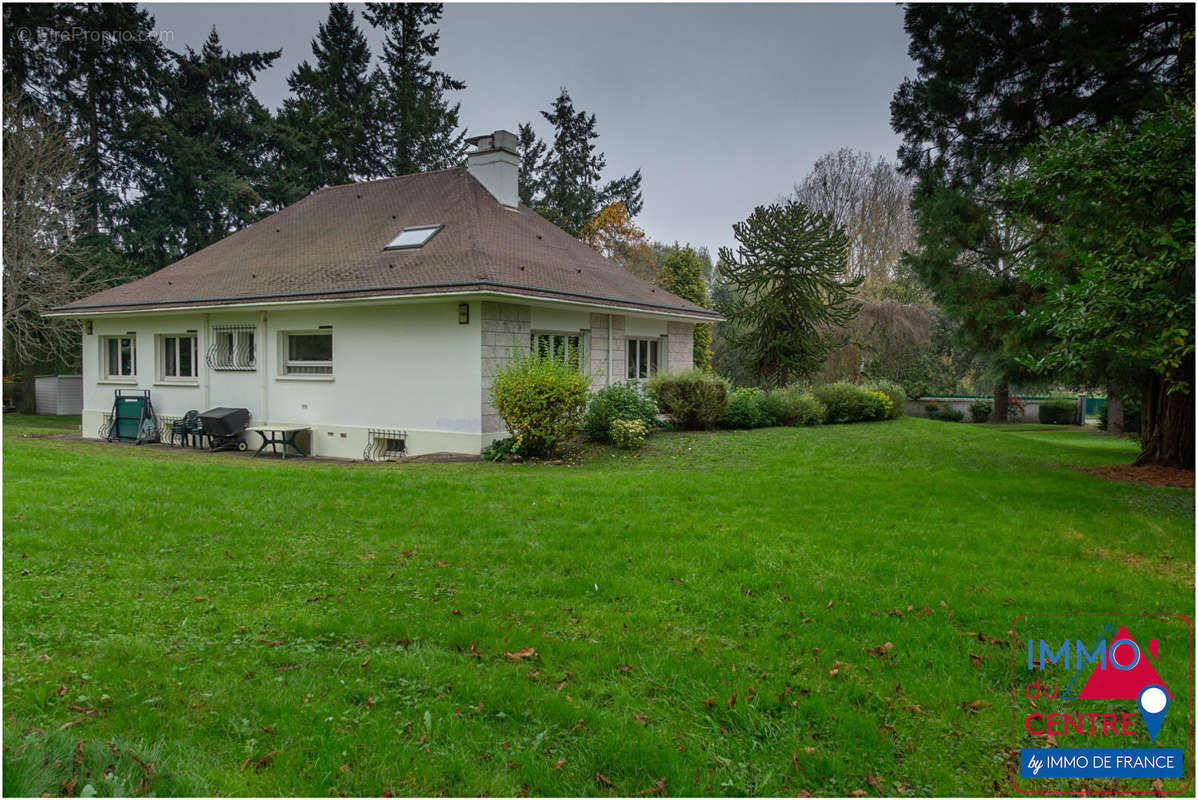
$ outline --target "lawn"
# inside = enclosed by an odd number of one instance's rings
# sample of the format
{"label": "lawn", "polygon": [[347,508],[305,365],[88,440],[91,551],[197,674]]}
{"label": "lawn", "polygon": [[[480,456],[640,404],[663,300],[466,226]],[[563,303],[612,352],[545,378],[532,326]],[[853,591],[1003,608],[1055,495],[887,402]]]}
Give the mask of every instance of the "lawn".
{"label": "lawn", "polygon": [[[1012,622],[1024,613],[1194,613],[1194,492],[1109,482],[1073,467],[1128,462],[1136,450],[1128,441],[1083,431],[942,423],[924,420],[708,434],[657,433],[637,456],[598,450],[574,465],[344,464],[269,460],[35,437],[70,423],[8,416],[4,420],[4,793],[270,795],[490,794],[599,795],[993,794],[1010,792]],[[1167,716],[1161,736],[1186,741],[1186,714]],[[1161,655],[1190,647],[1182,625]],[[1184,685],[1176,657],[1161,675]]]}

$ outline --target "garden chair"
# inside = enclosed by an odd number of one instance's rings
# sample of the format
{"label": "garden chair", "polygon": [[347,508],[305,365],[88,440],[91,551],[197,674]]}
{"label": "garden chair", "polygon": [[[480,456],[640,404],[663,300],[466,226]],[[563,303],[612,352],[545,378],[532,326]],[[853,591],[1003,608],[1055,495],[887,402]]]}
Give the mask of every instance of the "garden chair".
{"label": "garden chair", "polygon": [[202,446],[204,435],[203,426],[199,419],[199,410],[188,410],[182,418],[171,425],[170,443],[173,447],[177,436],[183,446],[188,446],[190,438],[190,446]]}

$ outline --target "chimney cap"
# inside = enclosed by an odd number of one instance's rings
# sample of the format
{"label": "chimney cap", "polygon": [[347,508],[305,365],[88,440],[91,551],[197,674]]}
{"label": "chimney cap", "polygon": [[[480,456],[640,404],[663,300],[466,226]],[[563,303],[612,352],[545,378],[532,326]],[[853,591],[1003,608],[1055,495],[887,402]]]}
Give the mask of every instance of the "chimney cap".
{"label": "chimney cap", "polygon": [[501,129],[489,134],[466,138],[467,143],[478,149],[471,155],[501,150],[519,155],[519,140],[516,135],[506,130]]}

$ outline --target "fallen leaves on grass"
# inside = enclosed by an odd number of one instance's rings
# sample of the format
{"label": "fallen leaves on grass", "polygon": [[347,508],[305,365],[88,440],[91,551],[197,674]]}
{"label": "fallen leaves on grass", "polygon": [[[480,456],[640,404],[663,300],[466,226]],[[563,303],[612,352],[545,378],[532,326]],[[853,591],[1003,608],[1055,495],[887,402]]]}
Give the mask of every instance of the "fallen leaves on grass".
{"label": "fallen leaves on grass", "polygon": [[990,704],[986,701],[980,699],[969,703],[963,703],[962,706],[966,711],[972,714],[976,714],[981,708],[988,707]]}
{"label": "fallen leaves on grass", "polygon": [[559,770],[563,767],[565,763],[565,759],[561,758],[556,762],[554,763],[553,768]]}
{"label": "fallen leaves on grass", "polygon": [[278,755],[283,751],[280,750],[272,750],[256,760],[251,757],[244,762],[241,768],[243,771],[248,767],[252,766],[255,772],[259,771]]}
{"label": "fallen leaves on grass", "polygon": [[983,660],[981,656],[973,653],[969,653],[969,658],[972,665],[975,669],[981,669],[982,664],[982,660]]}
{"label": "fallen leaves on grass", "polygon": [[663,796],[667,794],[666,785],[668,778],[664,776],[653,783],[653,785],[637,793],[638,795]]}
{"label": "fallen leaves on grass", "polygon": [[625,673],[630,673],[633,669],[632,665],[622,664],[616,666],[617,671]]}
{"label": "fallen leaves on grass", "polygon": [[595,772],[595,778],[598,783],[609,788],[614,788],[614,783],[600,772]]}
{"label": "fallen leaves on grass", "polygon": [[525,659],[540,657],[535,649],[531,647],[527,647],[513,652],[504,652],[504,657],[508,660],[514,662],[519,662]]}
{"label": "fallen leaves on grass", "polygon": [[866,650],[870,653],[870,654],[881,657],[894,648],[894,644],[890,642],[885,643]]}

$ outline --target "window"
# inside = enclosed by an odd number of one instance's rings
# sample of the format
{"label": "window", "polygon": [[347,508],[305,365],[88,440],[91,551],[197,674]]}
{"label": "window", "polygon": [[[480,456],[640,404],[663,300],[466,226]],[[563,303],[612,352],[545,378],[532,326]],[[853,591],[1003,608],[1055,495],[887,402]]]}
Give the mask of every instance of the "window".
{"label": "window", "polygon": [[429,241],[444,225],[436,225],[407,227],[384,248],[388,250],[397,249],[408,249],[419,248]]}
{"label": "window", "polygon": [[253,370],[256,364],[255,341],[255,327],[251,325],[223,325],[213,327],[213,343],[209,356],[209,366],[214,369],[223,370]]}
{"label": "window", "polygon": [[659,366],[659,351],[660,341],[651,339],[627,339],[627,378],[631,380],[648,378],[657,373]]}
{"label": "window", "polygon": [[530,337],[530,350],[540,358],[552,358],[567,364],[575,368],[580,368],[583,361],[583,336],[578,333],[553,333],[533,332]]}
{"label": "window", "polygon": [[193,333],[184,335],[166,335],[158,337],[161,369],[161,378],[165,380],[194,380],[198,374],[198,364],[197,337]]}
{"label": "window", "polygon": [[123,336],[104,337],[102,341],[103,353],[103,374],[110,379],[132,378],[136,376],[136,337],[133,333]]}
{"label": "window", "polygon": [[285,358],[283,364],[283,373],[290,375],[332,375],[333,342],[331,330],[317,332],[305,332],[285,333]]}

